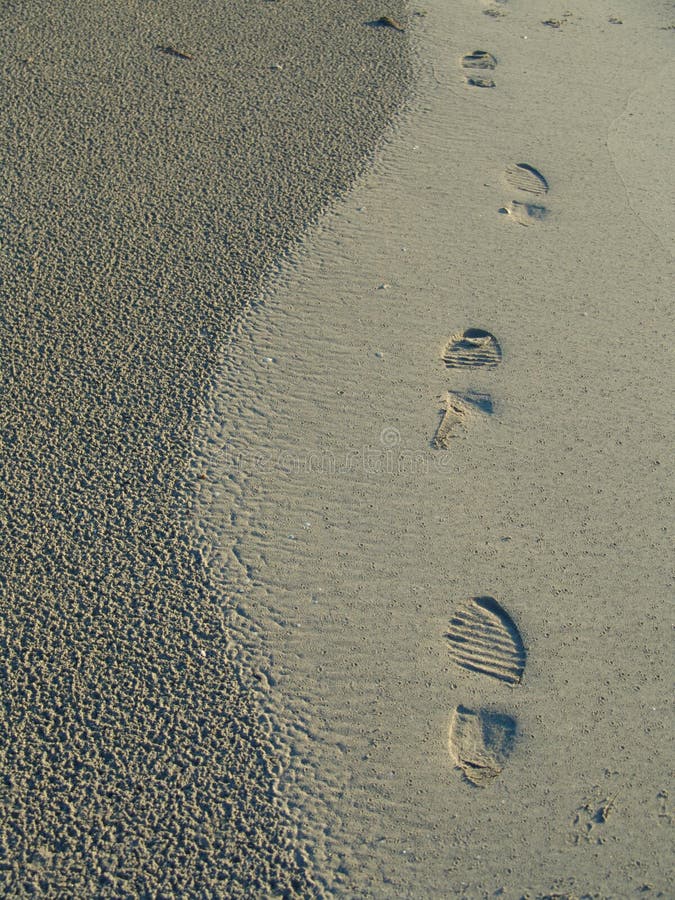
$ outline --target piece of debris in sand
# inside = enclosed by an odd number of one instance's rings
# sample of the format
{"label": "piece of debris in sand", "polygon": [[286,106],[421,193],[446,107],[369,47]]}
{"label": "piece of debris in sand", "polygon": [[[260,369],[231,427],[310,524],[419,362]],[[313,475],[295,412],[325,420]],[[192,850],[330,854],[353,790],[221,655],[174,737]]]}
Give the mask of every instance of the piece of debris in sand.
{"label": "piece of debris in sand", "polygon": [[192,61],[194,57],[192,55],[179,50],[169,45],[157,45],[156,50],[163,53],[183,60]]}
{"label": "piece of debris in sand", "polygon": [[375,27],[389,27],[400,32],[404,32],[405,30],[404,26],[396,20],[387,16],[383,16],[369,23],[370,24]]}

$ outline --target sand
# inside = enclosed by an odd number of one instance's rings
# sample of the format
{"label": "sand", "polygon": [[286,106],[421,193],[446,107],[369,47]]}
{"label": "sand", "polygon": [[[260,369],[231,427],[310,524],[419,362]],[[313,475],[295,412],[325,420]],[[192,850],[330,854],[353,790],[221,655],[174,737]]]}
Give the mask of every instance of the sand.
{"label": "sand", "polygon": [[321,893],[359,897],[668,897],[672,866],[669,789],[672,774],[669,627],[672,368],[673,182],[665,160],[672,154],[672,7],[663,3],[602,2],[577,10],[556,2],[429,2],[424,15],[407,17],[417,64],[415,98],[370,170],[316,226],[231,339],[197,437],[196,464],[204,474],[195,501],[194,522],[241,661],[262,709],[260,722],[278,766],[270,786],[295,827],[295,850]]}
{"label": "sand", "polygon": [[[189,519],[195,422],[228,333],[309,221],[354,181],[407,92],[411,73],[406,35],[365,24],[383,11],[371,2],[201,2],[138,0],[120,3],[62,1],[2,3],[2,225],[0,360],[3,374],[0,632],[2,639],[0,890],[4,895],[99,896],[248,896],[310,891],[311,873],[303,867],[269,782],[278,767],[226,623],[222,587],[210,584]],[[385,4],[392,17],[404,15],[399,1]]]}

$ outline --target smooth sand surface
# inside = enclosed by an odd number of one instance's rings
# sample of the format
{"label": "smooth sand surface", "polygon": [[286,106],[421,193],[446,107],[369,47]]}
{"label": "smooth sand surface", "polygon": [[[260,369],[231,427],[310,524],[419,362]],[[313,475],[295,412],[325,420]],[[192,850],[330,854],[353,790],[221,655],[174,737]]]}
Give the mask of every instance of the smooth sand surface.
{"label": "smooth sand surface", "polygon": [[[416,100],[370,172],[320,224],[231,341],[204,425],[198,459],[205,468],[194,515],[214,581],[221,579],[230,628],[264,710],[260,720],[280,763],[273,791],[296,823],[296,849],[324,891],[354,897],[668,897],[672,865],[669,792],[671,774],[669,493],[671,476],[673,209],[669,150],[672,146],[673,20],[669,3],[598,2],[576,11],[557,1],[432,3],[410,22],[419,67]],[[475,67],[478,50],[495,58]]]}
{"label": "smooth sand surface", "polygon": [[[224,617],[223,590],[210,584],[188,518],[189,498],[200,473],[190,467],[195,418],[233,319],[259,294],[261,281],[327,202],[348,187],[406,94],[411,75],[405,34],[365,24],[385,11],[373,2],[217,0],[58,0],[46,3],[14,0],[0,4],[2,160],[0,171],[2,428],[0,770],[0,891],[4,896],[129,897],[287,895],[312,888],[269,783],[279,767],[250,692],[251,676],[237,663]],[[401,18],[402,3],[387,0],[387,13]]]}

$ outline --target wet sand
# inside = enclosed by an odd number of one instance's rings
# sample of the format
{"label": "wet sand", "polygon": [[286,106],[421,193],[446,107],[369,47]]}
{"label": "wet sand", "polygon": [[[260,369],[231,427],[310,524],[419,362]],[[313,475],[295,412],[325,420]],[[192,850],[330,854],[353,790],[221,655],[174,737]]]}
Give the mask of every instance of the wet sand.
{"label": "wet sand", "polygon": [[204,472],[193,513],[207,566],[228,599],[228,625],[265,715],[260,719],[279,764],[274,793],[297,825],[296,843],[323,889],[338,896],[413,897],[666,897],[669,889],[670,665],[668,531],[672,305],[673,179],[663,171],[674,137],[664,106],[673,89],[672,22],[667,4],[601,4],[577,13],[558,3],[433,3],[412,27],[419,69],[414,103],[368,173],[314,229],[295,258],[266,289],[222,362],[196,448]]}
{"label": "wet sand", "polygon": [[[218,359],[235,324],[311,219],[350,185],[406,95],[411,76],[406,35],[365,24],[384,11],[368,2],[186,2],[3,4],[0,35],[5,90],[2,101],[2,408],[2,647],[2,892],[14,896],[38,892],[61,896],[263,896],[312,891],[312,874],[270,786],[279,769],[250,688],[253,677],[238,661],[221,586],[210,583],[188,519],[189,500],[202,473],[191,467],[196,419]],[[392,0],[385,11],[401,18],[401,4]]]}

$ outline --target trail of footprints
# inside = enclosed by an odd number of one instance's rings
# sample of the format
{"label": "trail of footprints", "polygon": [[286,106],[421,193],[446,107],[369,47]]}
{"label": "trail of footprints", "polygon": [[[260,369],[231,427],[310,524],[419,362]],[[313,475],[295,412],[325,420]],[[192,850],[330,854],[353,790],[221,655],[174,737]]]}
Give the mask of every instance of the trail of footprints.
{"label": "trail of footprints", "polygon": [[[506,205],[500,208],[499,212],[510,217],[515,222],[524,226],[529,226],[545,220],[549,208],[542,202],[549,189],[547,179],[529,163],[516,163],[508,166],[504,173],[504,180],[507,188],[516,192],[516,196]],[[497,58],[491,53],[485,50],[478,49],[464,55],[461,59],[460,63],[466,84],[476,88],[495,88],[494,74],[497,67]]]}
{"label": "trail of footprints", "polygon": [[[544,175],[529,163],[512,163],[505,169],[503,177],[505,184],[516,196],[507,207],[502,207],[499,211],[521,225],[528,226],[544,220],[549,212],[543,201],[549,191],[549,184]],[[491,415],[494,410],[490,393],[471,387],[463,391],[456,390],[448,391],[442,399],[441,419],[431,445],[437,449],[448,449],[454,437],[471,424],[476,414]],[[495,369],[502,360],[502,349],[496,337],[488,331],[480,328],[471,328],[452,336],[442,351],[442,358],[446,368],[453,370]],[[482,59],[483,51],[476,51],[463,59]]]}
{"label": "trail of footprints", "polygon": [[[455,610],[446,635],[450,659],[460,669],[498,685],[516,688],[524,676],[527,653],[521,634],[513,618],[492,596],[479,596],[469,600]],[[449,752],[468,783],[483,788],[500,774],[515,744],[518,730],[516,719],[506,712],[490,708],[474,709],[459,704],[452,714],[449,731]],[[513,199],[498,211],[522,226],[530,226],[546,220],[549,211],[545,201],[549,191],[549,183],[545,176],[529,163],[519,162],[508,165],[503,173],[503,182]],[[441,353],[443,364],[459,379],[479,374],[487,377],[502,362],[502,349],[496,337],[487,330],[473,327],[451,336]],[[441,418],[431,444],[437,450],[448,450],[458,435],[465,431],[476,417],[492,415],[494,408],[492,398],[484,383],[479,388],[465,383],[445,393],[442,401]],[[475,50],[462,56],[460,63],[466,84],[472,88],[494,88],[497,58],[486,50]],[[498,6],[484,11],[491,15],[503,14]]]}
{"label": "trail of footprints", "polygon": [[[462,670],[503,685],[514,686],[520,684],[525,671],[526,649],[516,623],[506,610],[492,596],[478,596],[456,608],[446,635],[450,659]],[[460,704],[452,715],[449,733],[449,749],[451,757],[468,782],[477,787],[485,787],[502,771],[516,741],[517,721],[506,712],[492,709],[472,709]],[[445,367],[458,377],[481,372],[488,376],[502,361],[502,348],[496,336],[483,328],[470,328],[451,336],[440,354]],[[489,392],[466,386],[463,390],[451,390],[445,395],[441,419],[432,443],[436,449],[448,449],[456,435],[466,429],[475,415],[490,415],[493,411],[493,402]],[[515,167],[512,174],[514,182],[533,186],[535,176],[528,170]]]}
{"label": "trail of footprints", "polygon": [[[477,596],[455,609],[446,636],[450,660],[460,669],[500,685],[514,687],[520,684],[524,675],[527,653],[520,631],[510,614],[492,596]],[[516,719],[505,711],[491,708],[473,709],[458,704],[451,717],[448,746],[451,757],[467,781],[477,787],[484,787],[501,773],[515,744],[518,730]],[[440,353],[445,367],[459,379],[480,374],[487,378],[502,362],[503,351],[497,337],[485,329],[473,327],[452,335]],[[482,384],[481,389],[471,386],[450,390],[444,396],[440,422],[431,444],[435,449],[448,450],[456,436],[467,428],[476,416],[493,414],[492,397]],[[529,164],[520,163],[509,166],[504,173],[505,181],[512,190],[539,200],[548,193],[548,183],[542,174]],[[544,218],[543,205],[528,201],[513,201],[510,215]],[[530,206],[521,209],[518,203]]]}
{"label": "trail of footprints", "polygon": [[[446,635],[450,658],[459,668],[502,685],[515,686],[521,683],[525,670],[526,649],[517,625],[507,611],[492,596],[478,596],[456,608]],[[515,718],[503,711],[488,709],[474,710],[460,704],[452,715],[449,733],[449,749],[451,757],[468,782],[477,787],[485,787],[502,771],[516,741],[517,725]],[[469,328],[450,337],[441,354],[445,368],[457,374],[493,371],[502,362],[502,348],[496,336],[483,328]],[[448,449],[454,437],[466,428],[474,416],[493,414],[493,400],[488,392],[471,387],[448,391],[444,399],[441,419],[431,445],[437,449]],[[514,181],[520,179],[528,186],[529,170],[516,169],[513,174]]]}

